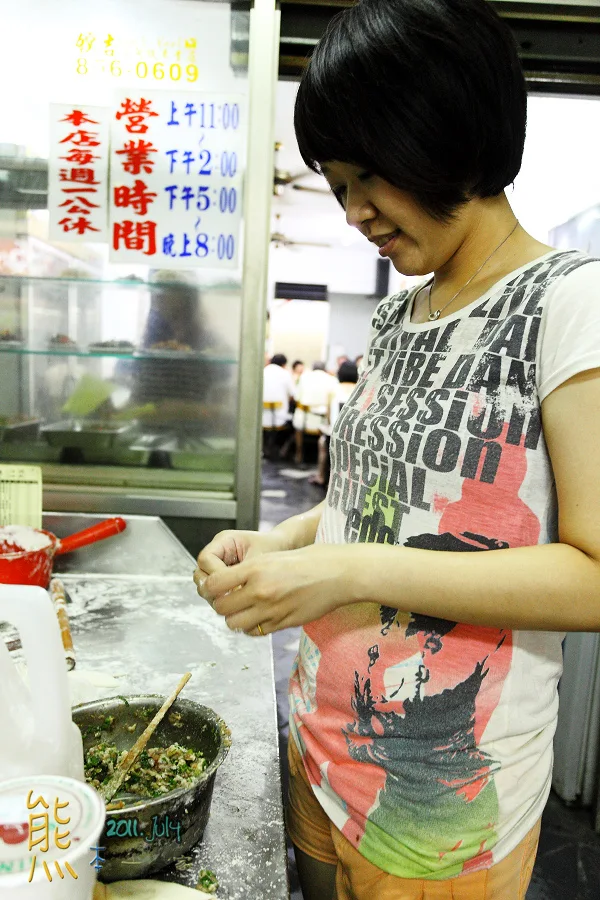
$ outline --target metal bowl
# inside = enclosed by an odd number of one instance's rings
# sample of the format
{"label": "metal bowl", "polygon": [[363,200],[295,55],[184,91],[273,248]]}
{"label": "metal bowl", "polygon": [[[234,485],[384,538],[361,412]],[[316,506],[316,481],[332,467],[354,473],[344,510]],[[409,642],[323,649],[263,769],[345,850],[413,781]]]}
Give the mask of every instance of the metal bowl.
{"label": "metal bowl", "polygon": [[[124,795],[125,808],[108,812],[105,827],[99,843],[104,848],[105,861],[99,876],[103,882],[145,877],[163,868],[191,849],[201,838],[208,820],[216,772],[227,755],[230,744],[230,732],[224,721],[211,709],[189,700],[178,698],[150,739],[149,745],[166,747],[175,742],[193,750],[202,752],[209,763],[202,775],[188,788],[181,788],[152,799],[144,799],[131,794]],[[166,698],[159,695],[126,695],[82,704],[73,708],[73,719],[81,730],[85,751],[100,741],[114,742],[119,750],[129,750]],[[174,724],[170,719],[175,712],[181,719]],[[107,717],[115,717],[107,729]]]}

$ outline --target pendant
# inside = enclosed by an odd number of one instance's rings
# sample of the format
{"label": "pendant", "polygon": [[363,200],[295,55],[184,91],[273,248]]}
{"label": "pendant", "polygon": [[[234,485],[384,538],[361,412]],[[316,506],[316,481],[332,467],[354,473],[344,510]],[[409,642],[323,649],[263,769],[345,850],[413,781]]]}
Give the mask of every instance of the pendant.
{"label": "pendant", "polygon": [[439,318],[440,314],[440,310],[439,309],[434,311],[429,314],[428,319],[430,321],[435,321]]}

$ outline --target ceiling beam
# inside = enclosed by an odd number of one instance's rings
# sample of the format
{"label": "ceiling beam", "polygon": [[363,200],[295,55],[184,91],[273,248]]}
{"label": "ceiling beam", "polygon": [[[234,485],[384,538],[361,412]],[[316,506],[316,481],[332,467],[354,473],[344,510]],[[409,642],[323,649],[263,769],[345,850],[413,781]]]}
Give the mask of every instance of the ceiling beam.
{"label": "ceiling beam", "polygon": [[[489,0],[502,18],[507,22],[515,37],[529,90],[537,92],[600,95],[600,10],[599,6],[562,4],[549,2],[516,2],[512,0]],[[332,17],[345,8],[354,5],[354,0],[280,0],[281,22],[279,77],[296,79],[300,77],[314,48]]]}

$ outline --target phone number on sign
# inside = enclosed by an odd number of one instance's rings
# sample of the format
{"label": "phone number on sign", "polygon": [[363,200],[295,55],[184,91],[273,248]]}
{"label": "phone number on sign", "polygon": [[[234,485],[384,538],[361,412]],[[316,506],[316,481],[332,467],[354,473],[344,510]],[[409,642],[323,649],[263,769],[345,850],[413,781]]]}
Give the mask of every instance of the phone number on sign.
{"label": "phone number on sign", "polygon": [[[183,80],[192,83],[198,80],[198,66],[194,64],[183,64],[177,63],[168,64],[161,62],[148,62],[141,60],[134,65],[122,64],[117,60],[99,62],[101,71],[116,77],[124,75],[134,75],[141,79],[149,78],[160,81],[166,78],[171,81],[176,82]],[[92,64],[87,57],[78,57],[76,69],[78,75],[87,75]]]}

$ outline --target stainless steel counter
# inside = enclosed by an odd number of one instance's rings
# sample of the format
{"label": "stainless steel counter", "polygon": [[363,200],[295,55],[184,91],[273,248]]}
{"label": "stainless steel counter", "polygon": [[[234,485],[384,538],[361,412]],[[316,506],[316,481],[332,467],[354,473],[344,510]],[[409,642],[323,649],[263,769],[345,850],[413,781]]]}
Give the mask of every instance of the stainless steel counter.
{"label": "stainless steel counter", "polygon": [[[278,900],[289,897],[281,791],[271,641],[234,634],[197,594],[192,579],[194,560],[157,517],[127,517],[128,528],[123,534],[56,559],[55,574],[60,572],[72,600],[69,610],[78,666],[118,677],[120,693],[169,693],[186,670],[193,674],[182,695],[214,708],[226,721],[232,731],[232,745],[228,757],[217,774],[209,822],[202,841],[191,853],[192,868],[182,874],[171,867],[156,874],[156,878],[194,886],[200,868],[211,868],[219,877],[221,900]],[[87,515],[47,514],[42,527],[64,537],[99,520]]]}
{"label": "stainless steel counter", "polygon": [[[195,561],[159,517],[145,516],[126,516],[127,528],[117,537],[105,540],[65,555],[56,557],[54,567],[54,575],[98,575],[170,578],[171,577],[191,579]],[[43,516],[43,528],[62,538],[102,521],[107,517],[79,514],[48,513]]]}

